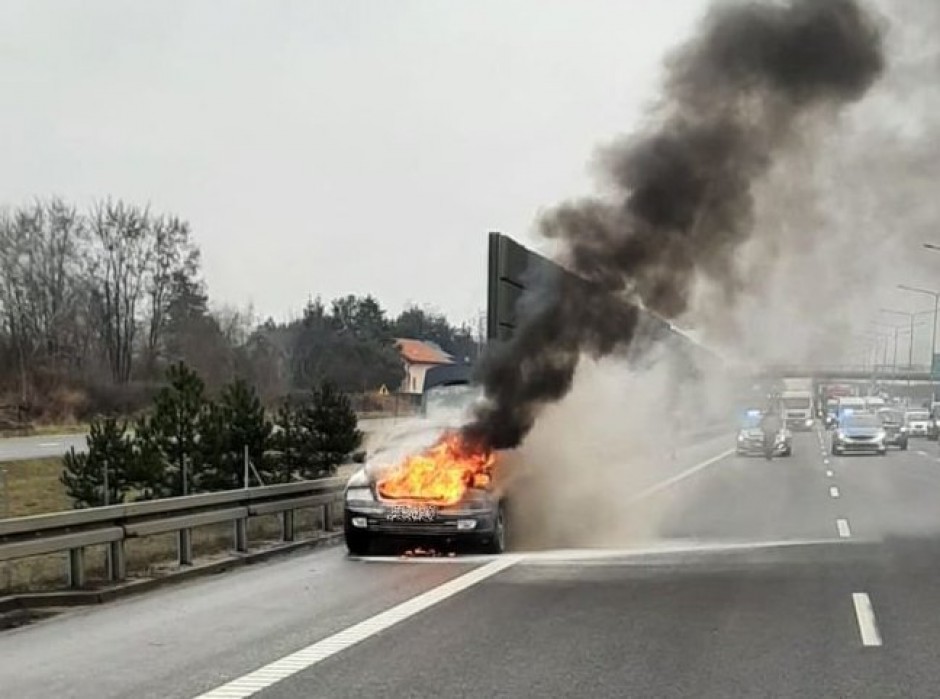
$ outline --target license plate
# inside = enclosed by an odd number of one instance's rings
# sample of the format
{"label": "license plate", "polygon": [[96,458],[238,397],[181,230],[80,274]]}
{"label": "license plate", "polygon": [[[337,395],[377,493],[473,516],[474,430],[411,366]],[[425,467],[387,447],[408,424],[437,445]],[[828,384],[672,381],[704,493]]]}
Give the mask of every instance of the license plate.
{"label": "license plate", "polygon": [[386,513],[386,521],[409,522],[433,522],[437,516],[437,507],[426,505],[419,505],[417,506],[395,506],[390,508]]}

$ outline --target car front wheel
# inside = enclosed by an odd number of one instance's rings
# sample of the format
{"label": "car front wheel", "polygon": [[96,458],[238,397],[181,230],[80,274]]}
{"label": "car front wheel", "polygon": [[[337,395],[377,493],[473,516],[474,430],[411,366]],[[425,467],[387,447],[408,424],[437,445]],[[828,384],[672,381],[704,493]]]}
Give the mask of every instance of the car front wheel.
{"label": "car front wheel", "polygon": [[502,554],[506,549],[507,534],[506,517],[506,511],[502,502],[498,507],[493,533],[486,542],[484,548],[487,553],[496,554]]}

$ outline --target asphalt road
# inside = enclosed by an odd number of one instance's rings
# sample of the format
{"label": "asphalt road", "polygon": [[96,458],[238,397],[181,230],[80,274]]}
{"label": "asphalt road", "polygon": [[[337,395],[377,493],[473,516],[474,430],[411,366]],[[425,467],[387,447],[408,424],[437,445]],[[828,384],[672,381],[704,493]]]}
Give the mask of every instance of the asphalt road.
{"label": "asphalt road", "polygon": [[656,515],[659,538],[632,543],[629,549],[524,552],[496,558],[352,560],[335,548],[288,558],[58,617],[0,635],[0,695],[15,697],[266,697],[583,697],[817,697],[932,697],[940,694],[940,670],[935,649],[940,643],[940,485],[940,455],[935,443],[912,442],[910,451],[881,457],[831,457],[816,433],[797,435],[795,456],[770,462],[728,456],[709,463],[732,440],[712,440],[663,465],[662,479],[642,489],[646,494],[630,505],[638,520]]}
{"label": "asphalt road", "polygon": [[[78,451],[83,451],[86,447],[86,434],[63,434],[61,435],[52,435],[0,438],[0,462],[18,461],[61,456],[73,447]],[[359,421],[360,429],[368,435],[389,425],[395,424],[399,419],[395,418],[366,418]]]}
{"label": "asphalt road", "polygon": [[77,451],[84,451],[86,444],[86,436],[81,434],[73,434],[71,435],[50,435],[23,437],[0,438],[0,462],[27,460],[61,456],[74,446]]}

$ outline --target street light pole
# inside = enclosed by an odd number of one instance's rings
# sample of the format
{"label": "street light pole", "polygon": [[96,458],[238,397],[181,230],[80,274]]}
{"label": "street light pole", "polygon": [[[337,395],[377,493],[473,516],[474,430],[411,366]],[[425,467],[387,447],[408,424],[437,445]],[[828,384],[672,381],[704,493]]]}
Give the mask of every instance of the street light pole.
{"label": "street light pole", "polygon": [[936,388],[934,380],[934,368],[936,352],[937,325],[938,317],[938,312],[940,312],[940,292],[917,287],[912,287],[905,285],[898,285],[898,288],[909,292],[922,294],[932,296],[934,300],[933,321],[933,325],[930,360],[929,365],[930,369],[932,396],[932,403],[936,398]]}

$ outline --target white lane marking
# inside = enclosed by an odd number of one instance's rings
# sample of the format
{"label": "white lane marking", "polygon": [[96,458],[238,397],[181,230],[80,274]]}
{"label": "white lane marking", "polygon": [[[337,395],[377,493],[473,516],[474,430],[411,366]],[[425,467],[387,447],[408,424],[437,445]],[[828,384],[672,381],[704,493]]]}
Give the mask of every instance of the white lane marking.
{"label": "white lane marking", "polygon": [[61,442],[45,442],[37,444],[41,448],[46,448],[57,447],[61,446]]}
{"label": "white lane marking", "polygon": [[637,502],[674,485],[711,466],[725,458],[735,453],[735,449],[728,449],[728,450],[706,460],[676,475],[647,488],[641,491],[633,497],[628,500],[628,504]]}
{"label": "white lane marking", "polygon": [[830,496],[833,498],[838,498],[840,497],[840,493],[838,487],[834,486],[831,486],[829,490]]}
{"label": "white lane marking", "polygon": [[868,593],[852,593],[852,597],[861,639],[864,646],[882,646],[882,641],[881,636],[876,621],[872,605]]}
{"label": "white lane marking", "polygon": [[826,472],[826,476],[830,478],[831,478],[834,476],[834,472],[831,470],[827,470]]}
{"label": "white lane marking", "polygon": [[845,519],[840,518],[836,520],[837,529],[840,537],[843,538],[851,538],[851,532],[848,521]]}
{"label": "white lane marking", "polygon": [[918,455],[926,457],[927,456],[928,456],[927,452],[920,450],[918,450],[917,453]]}
{"label": "white lane marking", "polygon": [[830,464],[830,460],[828,458],[824,458],[823,462],[825,466]]}
{"label": "white lane marking", "polygon": [[254,671],[200,695],[195,699],[242,699],[253,695],[292,675],[307,669],[325,659],[385,630],[458,593],[503,571],[518,562],[520,556],[511,554],[502,556],[498,559],[445,583],[298,651],[274,661]]}

